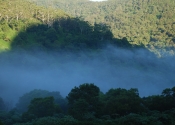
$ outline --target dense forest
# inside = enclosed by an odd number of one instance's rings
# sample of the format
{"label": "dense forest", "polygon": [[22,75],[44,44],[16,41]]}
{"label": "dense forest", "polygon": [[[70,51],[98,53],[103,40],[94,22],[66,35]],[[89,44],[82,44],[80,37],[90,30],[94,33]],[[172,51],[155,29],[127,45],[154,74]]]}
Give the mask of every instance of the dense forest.
{"label": "dense forest", "polygon": [[[19,40],[15,40],[18,41],[22,40],[22,38],[16,38],[19,35],[17,34],[23,33],[30,27],[44,24],[45,25],[48,27],[50,27],[54,21],[58,19],[63,18],[70,17],[62,11],[57,9],[57,10],[50,8],[44,9],[46,8],[36,6],[36,5],[31,3],[19,0],[9,1],[11,0],[7,1],[1,0],[0,11],[0,46],[1,44],[0,50],[3,51],[12,49],[11,45],[13,42],[15,38]],[[31,44],[35,44],[35,41],[30,40]],[[25,39],[21,45],[23,45],[27,39]],[[33,35],[32,38],[37,37]],[[23,34],[24,37],[23,38],[26,36],[24,35]],[[18,46],[20,46],[19,43]]]}
{"label": "dense forest", "polygon": [[[46,24],[50,26],[55,22],[64,22],[60,26],[59,30],[61,36],[54,45],[56,44],[60,44],[67,41],[65,36],[75,35],[71,33],[68,34],[63,31],[66,28],[71,28],[65,31],[75,30],[72,32],[81,33],[78,36],[83,33],[83,38],[86,37],[91,38],[86,34],[94,30],[94,26],[105,33],[107,29],[109,31],[107,36],[117,39],[126,39],[129,44],[143,46],[153,52],[159,57],[169,55],[174,55],[174,28],[175,16],[173,13],[175,3],[171,0],[167,1],[159,0],[160,1],[147,0],[149,1],[134,0],[130,1],[126,0],[123,1],[119,0],[110,0],[106,2],[92,2],[85,0],[80,0],[72,1],[68,0],[64,1],[54,0],[27,0],[33,3],[23,2],[17,0],[13,1],[2,1],[1,8],[0,18],[2,26],[1,30],[0,37],[1,50],[9,49],[10,42],[3,42],[2,40],[8,41],[12,41],[18,33],[24,31],[28,27],[35,25],[42,24]],[[68,20],[72,23],[67,22],[67,24],[62,20]],[[35,4],[40,5],[40,7],[35,5]],[[65,28],[63,25],[68,25]],[[103,37],[100,38],[103,39]]]}
{"label": "dense forest", "polygon": [[[175,2],[172,0],[114,0],[110,0],[103,2],[93,2],[86,0],[63,0],[65,1],[59,0],[50,0],[49,5],[55,8],[58,8],[63,10],[69,14],[75,17],[79,17],[93,25],[96,23],[101,24],[105,24],[109,26],[115,38],[122,38],[126,37],[131,44],[135,44],[140,45],[142,44],[151,51],[155,53],[159,56],[174,55],[175,39],[175,16],[174,12],[175,6]],[[30,1],[37,2],[37,4],[43,6],[48,5],[46,0],[27,0]]]}
{"label": "dense forest", "polygon": [[65,98],[62,97],[58,91],[51,92],[44,90],[40,90],[36,89],[24,94],[20,97],[18,102],[15,108],[7,112],[7,108],[2,98],[0,98],[0,124],[3,125],[41,125],[51,124],[54,125],[100,125],[121,125],[125,124],[130,125],[175,125],[175,87],[171,88],[167,88],[163,90],[161,94],[157,95],[153,95],[146,97],[140,97],[139,94],[138,89],[134,88],[129,89],[117,88],[112,88],[105,93],[101,92],[99,87],[91,83],[85,83],[80,85],[73,88]]}
{"label": "dense forest", "polygon": [[110,30],[109,26],[105,24],[103,25],[96,23],[92,25],[88,22],[76,17],[72,17],[60,10],[51,8],[49,5],[46,7],[37,6],[34,4],[27,2],[23,2],[19,0],[13,1],[2,1],[0,7],[2,14],[0,20],[1,25],[0,26],[0,43],[1,45],[0,50],[3,51],[18,48],[28,49],[35,48],[40,49],[62,51],[62,50],[67,51],[91,50],[95,50],[100,49],[104,47],[108,44],[112,44],[121,47],[131,48],[134,47],[142,47],[142,46],[130,44],[126,38],[118,39],[119,38],[114,38],[112,33]]}
{"label": "dense forest", "polygon": [[[175,36],[175,15],[173,12],[175,8],[174,0],[110,0],[103,2],[91,2],[87,0],[4,0],[0,0],[0,99],[0,125],[76,125],[175,125],[175,80],[174,76],[175,72],[174,58]],[[163,89],[162,93],[158,93]]]}

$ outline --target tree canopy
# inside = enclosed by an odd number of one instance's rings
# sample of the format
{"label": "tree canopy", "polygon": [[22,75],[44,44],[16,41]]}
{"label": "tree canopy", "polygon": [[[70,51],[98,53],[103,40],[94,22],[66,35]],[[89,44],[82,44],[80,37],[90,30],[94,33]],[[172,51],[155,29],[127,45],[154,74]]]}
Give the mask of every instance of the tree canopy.
{"label": "tree canopy", "polygon": [[99,107],[98,108],[99,102],[99,97],[100,89],[96,86],[94,84],[90,84],[84,83],[86,84],[83,84],[78,87],[74,87],[68,95],[67,97],[68,101],[69,109],[70,114],[74,117],[81,120],[84,119],[86,119],[86,115],[88,115],[88,113],[92,113],[92,114],[96,115],[97,112]]}
{"label": "tree canopy", "polygon": [[66,105],[67,102],[66,101],[60,94],[59,92],[50,92],[46,90],[40,90],[36,89],[29,92],[30,93],[25,93],[24,95],[20,97],[18,103],[16,105],[17,110],[21,112],[23,112],[27,111],[28,107],[29,103],[30,105],[31,100],[33,100],[35,98],[42,98],[46,97],[53,96],[54,100],[54,101],[57,105],[58,103],[64,112],[66,109],[65,105]]}
{"label": "tree canopy", "polygon": [[[68,101],[68,103],[64,103],[65,107],[68,107],[68,112],[62,112],[60,105],[55,101],[54,95],[50,96],[52,92],[35,90],[34,91],[39,93],[43,96],[33,98],[33,99],[28,98],[29,101],[26,112],[20,113],[18,108],[15,108],[9,111],[0,111],[0,124],[11,125],[13,124],[18,125],[22,125],[35,124],[40,125],[51,124],[55,125],[59,124],[63,125],[67,124],[74,125],[82,125],[86,124],[97,125],[107,125],[111,124],[120,125],[126,124],[133,125],[174,125],[175,119],[174,120],[175,114],[175,108],[174,87],[170,88],[165,88],[160,95],[151,95],[147,97],[140,97],[138,89],[134,88],[129,89],[119,88],[113,88],[109,89],[106,93],[101,92],[99,87],[94,84],[90,83],[85,83],[73,88],[72,88],[66,98]],[[27,92],[26,95],[29,95]],[[30,95],[32,95],[31,91]],[[47,95],[46,97],[43,95]]]}
{"label": "tree canopy", "polygon": [[[80,17],[86,21],[94,25],[95,23],[100,24],[100,23],[107,24],[112,32],[115,38],[121,39],[126,37],[128,41],[132,44],[143,45],[150,50],[155,53],[159,56],[164,56],[168,54],[174,55],[175,39],[175,33],[174,29],[175,25],[175,14],[173,13],[175,4],[174,0],[115,0],[110,0],[103,2],[93,2],[86,0],[64,0],[66,1],[58,0],[50,0],[50,4],[53,7],[58,8],[63,10],[67,13],[75,17]],[[47,2],[42,0],[27,0],[30,1],[37,2],[38,5],[45,6],[47,5]]]}

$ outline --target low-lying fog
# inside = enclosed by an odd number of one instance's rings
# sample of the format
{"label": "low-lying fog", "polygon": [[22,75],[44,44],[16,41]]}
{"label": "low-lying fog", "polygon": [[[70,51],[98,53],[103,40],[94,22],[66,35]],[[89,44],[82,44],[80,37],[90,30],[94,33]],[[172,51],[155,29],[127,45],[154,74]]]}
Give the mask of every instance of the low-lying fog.
{"label": "low-lying fog", "polygon": [[75,55],[69,53],[63,54],[53,53],[35,52],[35,54],[28,53],[23,51],[17,52],[0,54],[0,97],[7,101],[13,102],[14,105],[17,102],[19,97],[25,93],[30,91],[34,89],[42,89],[52,91],[59,91],[64,98],[74,86],[78,86],[83,83],[93,83],[96,85],[104,92],[108,91],[111,88],[119,88],[119,87],[128,89],[133,88],[138,88],[141,97],[156,94],[161,94],[163,89],[175,86],[175,76],[174,78],[175,70],[174,59],[170,58],[159,59],[155,57],[143,50],[132,51],[128,50],[111,47],[106,48],[108,49],[95,54],[88,54],[84,52]]}

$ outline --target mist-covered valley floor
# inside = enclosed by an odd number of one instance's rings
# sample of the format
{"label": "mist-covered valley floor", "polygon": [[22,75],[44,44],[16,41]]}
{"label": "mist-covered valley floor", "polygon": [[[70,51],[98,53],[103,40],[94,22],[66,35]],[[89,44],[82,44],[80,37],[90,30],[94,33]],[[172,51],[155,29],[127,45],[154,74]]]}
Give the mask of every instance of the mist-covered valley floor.
{"label": "mist-covered valley floor", "polygon": [[34,53],[23,51],[24,50],[4,53],[0,53],[0,94],[2,98],[6,101],[11,103],[15,105],[21,95],[34,89],[41,89],[51,91],[59,91],[64,98],[71,90],[74,87],[84,83],[93,83],[99,87],[102,92],[106,92],[112,88],[124,88],[128,89],[133,88],[138,88],[141,97],[146,96],[160,94],[164,88],[172,88],[175,84],[175,78],[174,76],[175,72],[174,57],[158,58],[149,52],[143,49],[135,50],[130,50],[118,48],[111,46],[109,46],[104,49],[97,52],[81,52],[76,54],[65,52],[61,53],[53,52],[47,52],[35,51]]}

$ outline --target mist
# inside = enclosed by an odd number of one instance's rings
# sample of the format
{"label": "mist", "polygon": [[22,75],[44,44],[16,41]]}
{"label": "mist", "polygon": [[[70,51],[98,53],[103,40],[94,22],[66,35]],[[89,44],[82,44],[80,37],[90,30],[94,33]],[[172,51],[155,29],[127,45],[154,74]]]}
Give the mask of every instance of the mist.
{"label": "mist", "polygon": [[170,88],[175,86],[175,79],[174,75],[175,71],[174,58],[170,57],[162,58],[158,58],[144,49],[132,50],[118,48],[111,46],[109,46],[103,50],[99,52],[82,52],[74,54],[73,53],[63,52],[61,54],[56,52],[48,52],[36,51],[35,54],[30,52],[22,51],[17,51],[0,54],[0,95],[5,101],[12,102],[14,106],[20,97],[25,93],[30,91],[34,89],[41,89],[51,91],[59,91],[62,96],[66,97],[73,87],[78,86],[84,83],[93,83],[99,87],[102,92],[106,92],[112,88],[124,88],[128,89],[133,88],[138,88],[141,97],[146,96],[157,94],[161,94],[162,90],[166,88]]}

